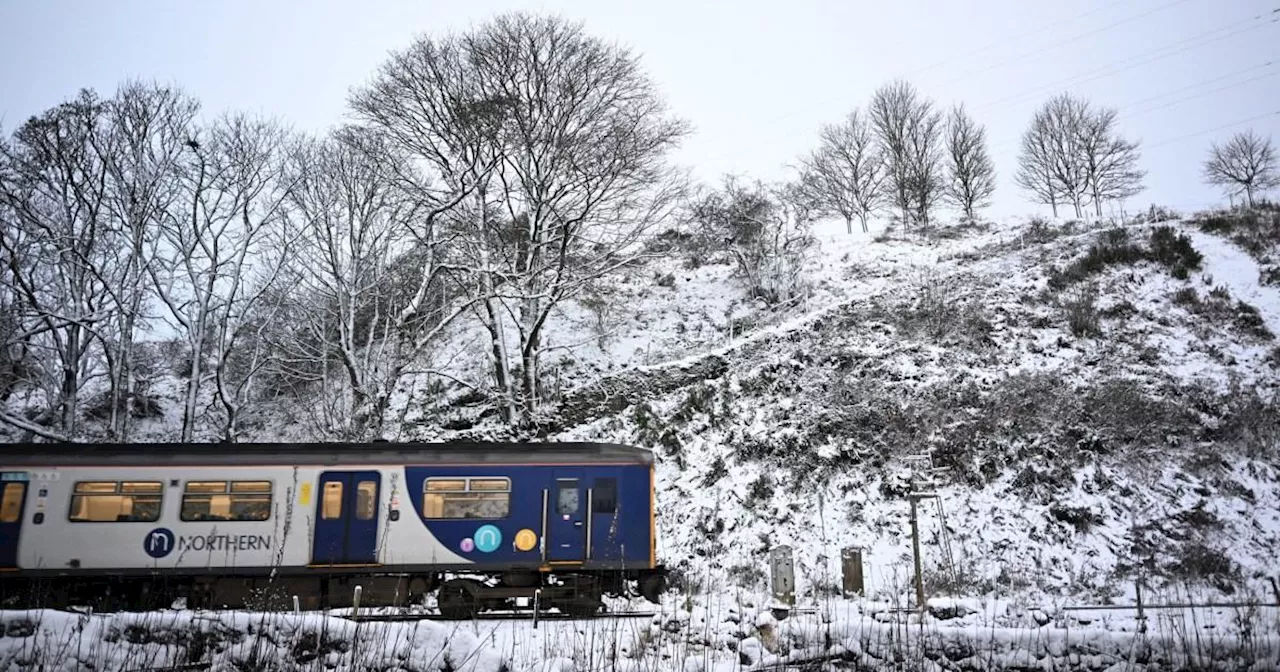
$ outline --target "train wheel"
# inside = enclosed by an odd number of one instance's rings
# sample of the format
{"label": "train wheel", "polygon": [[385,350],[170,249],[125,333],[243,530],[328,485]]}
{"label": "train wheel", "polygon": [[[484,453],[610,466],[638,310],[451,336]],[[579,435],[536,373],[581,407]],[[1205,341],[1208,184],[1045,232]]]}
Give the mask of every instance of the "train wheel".
{"label": "train wheel", "polygon": [[445,581],[437,593],[437,602],[440,613],[445,618],[451,620],[464,620],[473,618],[480,612],[480,603],[476,593],[477,584],[473,581],[462,579]]}

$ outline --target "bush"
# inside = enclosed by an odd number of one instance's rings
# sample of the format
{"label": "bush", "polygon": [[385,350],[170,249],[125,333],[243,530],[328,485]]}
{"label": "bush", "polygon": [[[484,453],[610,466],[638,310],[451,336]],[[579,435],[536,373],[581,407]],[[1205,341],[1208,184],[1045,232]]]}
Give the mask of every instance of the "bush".
{"label": "bush", "polygon": [[736,261],[739,274],[746,282],[752,298],[759,298],[771,304],[786,301],[800,295],[804,287],[803,266],[816,242],[810,231],[812,213],[806,202],[792,186],[769,186],[759,183],[745,185],[734,179],[728,179],[721,190],[708,193],[696,201],[692,207],[693,216],[715,240],[723,241],[723,250]]}
{"label": "bush", "polygon": [[1190,271],[1199,269],[1203,258],[1192,246],[1190,239],[1183,234],[1178,234],[1170,226],[1159,226],[1152,230],[1148,247],[1132,242],[1128,230],[1121,228],[1110,229],[1099,236],[1098,241],[1089,248],[1085,255],[1069,264],[1063,270],[1051,269],[1048,284],[1051,289],[1059,290],[1099,273],[1112,266],[1131,265],[1146,261],[1156,262],[1166,267],[1174,277],[1181,279],[1189,277]]}
{"label": "bush", "polygon": [[1099,336],[1101,333],[1099,312],[1096,306],[1097,291],[1092,287],[1080,288],[1062,303],[1069,327],[1073,335],[1080,337],[1088,337]]}
{"label": "bush", "polygon": [[1157,262],[1167,267],[1175,278],[1186,279],[1191,271],[1200,269],[1203,257],[1192,245],[1190,239],[1184,234],[1176,233],[1171,226],[1158,226],[1152,230],[1150,240],[1152,257]]}
{"label": "bush", "polygon": [[1234,300],[1227,289],[1221,286],[1216,286],[1202,299],[1193,287],[1179,289],[1172,297],[1172,301],[1194,315],[1202,317],[1212,323],[1224,323],[1232,325],[1236,330],[1247,337],[1265,341],[1273,340],[1274,336],[1265,323],[1256,307],[1242,301]]}
{"label": "bush", "polygon": [[1268,258],[1280,244],[1280,209],[1266,202],[1250,210],[1242,209],[1209,213],[1198,217],[1192,222],[1205,232],[1226,236],[1260,261],[1268,261]]}
{"label": "bush", "polygon": [[1089,508],[1073,506],[1059,503],[1049,506],[1049,514],[1056,520],[1072,527],[1078,533],[1083,534],[1087,533],[1094,527],[1104,522],[1103,516]]}

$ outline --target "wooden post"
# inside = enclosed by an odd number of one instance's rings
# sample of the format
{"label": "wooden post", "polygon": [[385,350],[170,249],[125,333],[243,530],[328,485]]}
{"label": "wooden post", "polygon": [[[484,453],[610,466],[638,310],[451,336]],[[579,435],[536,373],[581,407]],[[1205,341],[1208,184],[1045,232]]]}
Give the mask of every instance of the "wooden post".
{"label": "wooden post", "polygon": [[1142,579],[1140,577],[1135,580],[1135,585],[1137,609],[1138,630],[1141,634],[1146,632],[1146,617],[1144,612],[1144,608],[1142,592]]}
{"label": "wooden post", "polygon": [[922,613],[925,609],[925,602],[922,572],[922,563],[919,544],[918,520],[917,513],[918,497],[912,494],[909,498],[911,507],[910,522],[913,550],[917,607]]}
{"label": "wooden post", "polygon": [[860,596],[864,594],[864,580],[862,558],[862,549],[858,547],[848,547],[842,550],[842,575],[843,579],[842,592],[845,597]]}

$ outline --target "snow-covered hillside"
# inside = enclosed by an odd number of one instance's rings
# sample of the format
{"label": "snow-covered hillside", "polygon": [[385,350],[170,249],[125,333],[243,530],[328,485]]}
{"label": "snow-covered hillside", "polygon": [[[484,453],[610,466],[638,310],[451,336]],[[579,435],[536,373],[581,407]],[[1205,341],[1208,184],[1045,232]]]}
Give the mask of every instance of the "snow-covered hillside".
{"label": "snow-covered hillside", "polygon": [[[1133,222],[1121,227],[1019,222],[949,238],[898,240],[830,232],[814,265],[815,290],[807,305],[777,316],[756,313],[757,329],[582,385],[601,391],[598,416],[556,437],[605,439],[651,445],[660,455],[663,557],[686,572],[690,585],[719,585],[727,576],[747,588],[762,588],[768,549],[783,543],[795,549],[802,589],[837,585],[841,547],[866,549],[870,590],[894,594],[910,577],[906,474],[918,456],[945,470],[922,516],[931,593],[1023,595],[1035,599],[1109,600],[1131,594],[1136,581],[1205,585],[1218,592],[1269,591],[1280,544],[1280,501],[1276,405],[1280,288],[1260,283],[1259,264],[1235,244],[1185,221]],[[589,417],[592,404],[576,399],[575,416]]]}
{"label": "snow-covered hillside", "polygon": [[[934,499],[923,502],[921,524],[929,594],[1014,596],[1032,602],[1124,599],[1139,579],[1149,584],[1193,584],[1219,593],[1270,592],[1280,540],[1280,421],[1276,395],[1280,372],[1280,285],[1275,279],[1276,235],[1264,226],[1238,226],[1231,215],[1195,219],[1142,216],[1120,224],[1020,219],[981,227],[946,225],[928,235],[874,230],[846,234],[842,222],[822,222],[804,274],[808,288],[798,299],[776,308],[751,300],[727,259],[691,263],[678,247],[663,259],[604,278],[585,297],[553,315],[546,339],[553,422],[543,438],[620,441],[653,448],[659,456],[660,556],[683,574],[682,590],[733,583],[753,592],[766,590],[766,554],[779,544],[794,547],[802,599],[811,600],[838,585],[840,549],[863,547],[870,594],[898,599],[911,577],[907,490],[913,468],[935,467]],[[425,373],[394,398],[388,440],[511,437],[468,385],[432,382]],[[154,414],[137,422],[139,438],[172,440],[181,417],[182,353],[155,347],[145,381]],[[431,358],[446,377],[483,388],[486,358],[479,326],[462,322]],[[311,417],[317,400],[285,398],[256,414],[255,439],[321,438]]]}

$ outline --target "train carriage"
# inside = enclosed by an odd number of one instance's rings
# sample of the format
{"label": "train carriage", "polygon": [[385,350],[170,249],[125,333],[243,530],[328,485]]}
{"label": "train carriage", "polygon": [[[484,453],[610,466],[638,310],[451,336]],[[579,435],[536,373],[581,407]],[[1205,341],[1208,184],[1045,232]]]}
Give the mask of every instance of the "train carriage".
{"label": "train carriage", "polygon": [[435,591],[444,615],[466,617],[483,610],[524,605],[531,598],[576,613],[595,613],[604,594],[641,594],[656,603],[663,588],[663,569],[656,559],[653,453],[636,447],[595,443],[527,443],[329,444],[36,444],[0,446],[0,597],[9,602],[70,603],[116,598],[117,605],[160,605],[180,597],[190,603],[239,606],[255,595],[264,600],[293,598],[315,607],[344,605],[354,585],[361,585],[369,601],[402,602]]}

